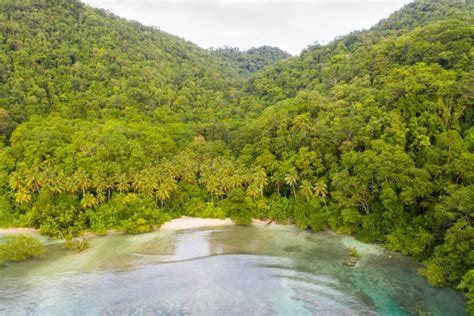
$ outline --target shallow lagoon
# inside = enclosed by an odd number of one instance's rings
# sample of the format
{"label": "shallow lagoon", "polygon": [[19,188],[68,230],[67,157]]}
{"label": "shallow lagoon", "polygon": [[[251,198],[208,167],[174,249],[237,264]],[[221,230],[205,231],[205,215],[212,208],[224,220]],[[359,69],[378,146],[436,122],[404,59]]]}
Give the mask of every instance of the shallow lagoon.
{"label": "shallow lagoon", "polygon": [[[0,314],[15,315],[143,315],[163,314],[168,315],[315,315],[464,315],[465,302],[462,294],[447,288],[439,289],[430,287],[425,280],[416,274],[419,264],[401,255],[386,253],[381,247],[361,243],[350,237],[326,232],[317,234],[301,231],[293,227],[267,226],[240,227],[236,225],[177,231],[165,230],[143,235],[119,235],[91,238],[91,249],[79,254],[67,251],[59,244],[51,244],[42,258],[0,268]],[[356,247],[361,255],[353,268],[345,264],[350,259],[348,247]]]}

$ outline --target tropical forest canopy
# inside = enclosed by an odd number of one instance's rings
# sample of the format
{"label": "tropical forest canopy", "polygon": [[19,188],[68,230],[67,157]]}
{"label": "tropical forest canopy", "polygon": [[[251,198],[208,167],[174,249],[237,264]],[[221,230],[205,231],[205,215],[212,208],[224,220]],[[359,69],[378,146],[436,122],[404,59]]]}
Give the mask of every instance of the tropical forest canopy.
{"label": "tropical forest canopy", "polygon": [[289,58],[291,55],[277,47],[265,46],[253,48],[244,51],[239,50],[239,48],[227,47],[220,48],[213,50],[216,55],[236,65],[242,75],[253,73],[277,61]]}
{"label": "tropical forest canopy", "polygon": [[345,35],[324,46],[312,45],[295,58],[269,46],[244,52],[233,49],[206,50],[167,33],[116,17],[105,11],[93,9],[76,1],[0,0],[0,226],[31,226],[53,237],[75,236],[86,230],[100,233],[119,228],[131,233],[145,232],[171,218],[183,215],[230,218],[245,225],[253,218],[264,218],[317,231],[327,228],[340,232],[356,234],[360,240],[378,242],[391,250],[410,255],[426,264],[421,273],[435,286],[459,286],[470,296],[470,310],[474,312],[474,128],[473,5],[468,1],[414,1],[370,29]]}

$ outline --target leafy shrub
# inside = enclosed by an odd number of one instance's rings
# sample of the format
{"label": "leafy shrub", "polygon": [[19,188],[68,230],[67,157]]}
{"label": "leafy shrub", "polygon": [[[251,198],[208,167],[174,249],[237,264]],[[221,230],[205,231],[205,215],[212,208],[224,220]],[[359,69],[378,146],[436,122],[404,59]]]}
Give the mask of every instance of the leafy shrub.
{"label": "leafy shrub", "polygon": [[241,225],[249,225],[254,217],[254,212],[252,208],[252,200],[246,194],[242,189],[234,189],[229,192],[228,197],[222,204],[228,212],[230,217],[236,224]]}
{"label": "leafy shrub", "polygon": [[441,286],[447,284],[455,287],[468,270],[474,266],[474,229],[467,221],[461,220],[447,230],[444,239],[444,243],[435,247],[433,255],[429,259],[425,261],[426,268],[421,270],[421,274],[425,276],[432,285]]}
{"label": "leafy shrub", "polygon": [[267,212],[266,217],[279,223],[287,223],[289,218],[293,217],[294,209],[294,204],[292,199],[289,199],[278,194],[274,194],[270,197],[269,202],[269,207]]}
{"label": "leafy shrub", "polygon": [[349,250],[349,255],[352,257],[358,257],[360,256],[359,252],[358,252],[356,247],[350,247]]}
{"label": "leafy shrub", "polygon": [[462,281],[459,285],[458,288],[467,292],[468,304],[467,311],[471,313],[472,314],[474,314],[474,269],[472,269],[466,273],[462,279]]}
{"label": "leafy shrub", "polygon": [[318,199],[313,198],[308,201],[299,201],[295,203],[294,212],[294,221],[297,226],[303,229],[307,229],[308,228],[314,231],[321,231],[326,225],[326,216],[325,211]]}
{"label": "leafy shrub", "polygon": [[44,253],[45,249],[44,245],[36,239],[30,236],[22,235],[16,236],[8,236],[0,237],[0,263],[11,261],[22,261],[26,260],[30,258],[37,257]]}
{"label": "leafy shrub", "polygon": [[150,232],[153,230],[153,225],[150,221],[140,217],[137,215],[133,217],[123,221],[122,226],[127,233],[132,234],[136,234]]}
{"label": "leafy shrub", "polygon": [[398,227],[391,233],[386,236],[386,247],[392,251],[398,251],[405,255],[411,255],[419,258],[425,254],[428,247],[432,244],[433,240],[433,236],[420,226],[415,228],[408,226],[403,227]]}
{"label": "leafy shrub", "polygon": [[215,218],[224,219],[227,215],[223,207],[219,203],[213,202],[206,202],[202,201],[197,198],[192,198],[188,206],[188,209],[186,213],[190,216],[200,217],[205,218]]}

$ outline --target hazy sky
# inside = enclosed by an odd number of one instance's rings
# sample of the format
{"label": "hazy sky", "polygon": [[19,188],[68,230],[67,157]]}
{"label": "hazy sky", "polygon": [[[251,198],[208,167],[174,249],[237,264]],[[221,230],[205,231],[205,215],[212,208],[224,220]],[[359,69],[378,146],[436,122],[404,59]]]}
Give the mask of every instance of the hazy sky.
{"label": "hazy sky", "polygon": [[169,33],[182,37],[195,43],[204,48],[227,46],[237,47],[244,49],[266,45],[277,46],[293,54],[297,54],[307,46],[315,42],[326,43],[338,36],[369,27],[412,0],[253,0],[82,0],[92,6],[106,9],[120,16],[138,21],[145,25],[156,26]]}

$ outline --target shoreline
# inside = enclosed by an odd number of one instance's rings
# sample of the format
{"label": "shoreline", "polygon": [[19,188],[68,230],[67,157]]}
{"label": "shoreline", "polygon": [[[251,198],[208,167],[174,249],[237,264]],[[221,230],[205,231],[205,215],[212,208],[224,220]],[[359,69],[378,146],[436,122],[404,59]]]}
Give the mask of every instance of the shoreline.
{"label": "shoreline", "polygon": [[[181,230],[205,227],[237,225],[229,218],[221,219],[192,217],[188,216],[183,216],[164,223],[163,223],[160,228],[157,228],[152,231],[167,230]],[[0,234],[39,234],[39,230],[34,228],[24,227],[9,227],[7,228],[0,228]],[[272,221],[265,221],[258,219],[253,219],[251,225],[261,226],[266,225],[281,225],[275,223]],[[125,233],[115,229],[111,230],[107,231],[105,235],[111,235]],[[89,232],[85,232],[86,237],[96,236],[96,234]]]}
{"label": "shoreline", "polygon": [[[156,230],[176,230],[197,228],[204,227],[224,226],[233,225],[237,225],[229,218],[222,219],[204,218],[186,216],[182,216],[182,217],[174,219],[170,221],[166,222],[159,228]],[[272,221],[265,221],[258,219],[252,219],[251,225],[279,225],[274,223]]]}
{"label": "shoreline", "polygon": [[25,234],[39,233],[39,230],[34,228],[26,227],[10,227],[6,228],[0,228],[0,234],[22,234],[27,233]]}

